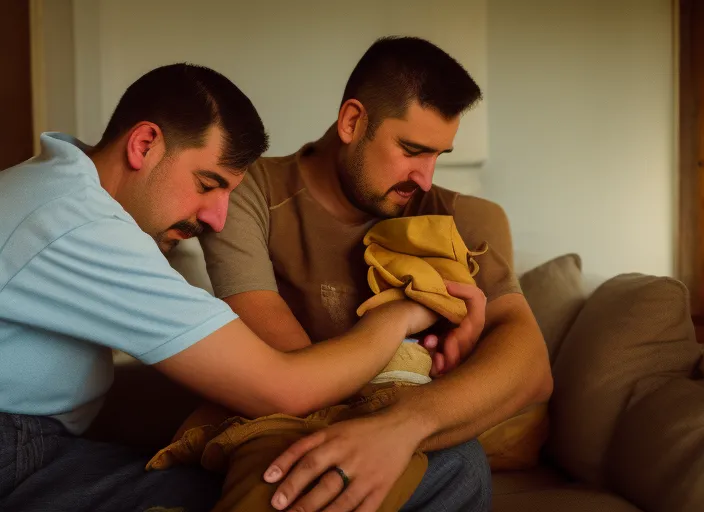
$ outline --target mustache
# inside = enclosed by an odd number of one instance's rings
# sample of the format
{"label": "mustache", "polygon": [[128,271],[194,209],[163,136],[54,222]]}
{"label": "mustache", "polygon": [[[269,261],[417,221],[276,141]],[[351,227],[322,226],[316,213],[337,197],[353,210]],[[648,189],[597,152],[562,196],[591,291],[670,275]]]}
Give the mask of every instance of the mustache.
{"label": "mustache", "polygon": [[395,190],[403,193],[407,193],[414,192],[420,188],[418,184],[410,180],[405,181],[397,183],[388,190],[387,194]]}
{"label": "mustache", "polygon": [[200,222],[193,223],[185,220],[176,223],[169,227],[169,231],[171,229],[180,231],[182,234],[188,238],[192,237],[196,237],[200,235],[205,232],[207,227],[204,223]]}

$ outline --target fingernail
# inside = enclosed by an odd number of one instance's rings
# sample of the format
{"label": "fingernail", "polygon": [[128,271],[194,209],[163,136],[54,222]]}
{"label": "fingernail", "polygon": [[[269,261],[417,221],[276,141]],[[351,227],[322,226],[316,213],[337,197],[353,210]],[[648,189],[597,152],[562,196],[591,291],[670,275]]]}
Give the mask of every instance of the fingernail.
{"label": "fingernail", "polygon": [[281,470],[277,467],[275,466],[268,469],[264,476],[264,478],[267,482],[272,483],[277,481],[281,476]]}
{"label": "fingernail", "polygon": [[287,500],[285,496],[281,493],[276,493],[273,498],[272,501],[272,505],[276,508],[280,510],[284,508],[287,504]]}

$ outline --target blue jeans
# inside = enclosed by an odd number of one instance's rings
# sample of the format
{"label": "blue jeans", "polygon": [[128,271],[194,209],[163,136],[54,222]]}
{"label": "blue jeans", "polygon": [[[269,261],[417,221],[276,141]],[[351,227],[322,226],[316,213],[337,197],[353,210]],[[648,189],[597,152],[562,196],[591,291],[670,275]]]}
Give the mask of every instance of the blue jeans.
{"label": "blue jeans", "polygon": [[50,418],[0,413],[0,510],[16,512],[111,512],[143,512],[152,507],[183,508],[188,512],[208,512],[220,496],[222,484],[222,476],[197,467],[179,467],[164,471],[145,472],[144,467],[148,459],[123,446],[92,441],[70,435],[60,423]]}
{"label": "blue jeans", "polygon": [[489,512],[491,508],[491,472],[485,452],[476,439],[455,447],[428,453],[428,468],[420,484],[410,499],[400,511],[404,512]]}
{"label": "blue jeans", "polygon": [[[152,507],[176,508],[181,507],[187,512],[207,512],[213,507],[221,492],[222,476],[196,467],[177,467],[166,471],[144,472],[147,459],[122,446],[92,441],[69,435],[61,424],[50,418],[0,413],[0,510],[16,512],[111,512],[143,512]],[[428,469],[420,485],[401,512],[489,512],[491,504],[491,476],[487,460],[481,445],[475,440],[453,448],[429,453]]]}

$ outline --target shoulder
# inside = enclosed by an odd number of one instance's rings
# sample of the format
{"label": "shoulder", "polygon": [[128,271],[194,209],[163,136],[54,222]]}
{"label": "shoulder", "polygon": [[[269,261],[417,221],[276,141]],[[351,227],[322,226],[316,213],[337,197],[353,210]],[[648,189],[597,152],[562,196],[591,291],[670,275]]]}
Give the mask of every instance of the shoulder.
{"label": "shoulder", "polygon": [[406,211],[406,215],[453,215],[458,230],[468,247],[478,247],[485,242],[500,254],[512,265],[513,247],[508,217],[505,211],[499,204],[483,198],[463,194],[434,185],[428,192],[418,196]]}
{"label": "shoulder", "polygon": [[0,174],[0,216],[4,219],[0,226],[0,249],[4,258],[19,258],[21,254],[28,258],[60,238],[85,225],[104,219],[113,219],[128,223],[139,229],[132,219],[124,210],[101,186],[96,176],[80,172],[79,166],[52,165],[48,162],[30,161]]}
{"label": "shoulder", "polygon": [[493,224],[508,224],[508,218],[506,213],[502,206],[495,202],[479,197],[460,194],[457,194],[455,201],[455,217],[465,217],[472,218]]}
{"label": "shoulder", "polygon": [[513,265],[513,245],[509,219],[503,207],[492,201],[477,197],[458,194],[455,204],[454,217],[458,230],[466,240],[479,241],[485,241],[505,258],[509,265]]}
{"label": "shoulder", "polygon": [[453,214],[458,193],[435,185],[434,184],[428,192],[416,193],[404,212],[404,216],[429,215],[449,215]]}
{"label": "shoulder", "polygon": [[[269,207],[275,206],[285,201],[300,191],[304,186],[300,176],[299,164],[297,154],[294,154],[282,157],[261,157],[248,168],[246,177],[242,184],[242,190],[238,193],[246,193],[255,189],[265,198]],[[240,187],[234,191],[238,192]]]}
{"label": "shoulder", "polygon": [[472,219],[492,220],[505,221],[506,215],[502,207],[491,201],[474,196],[466,195],[439,186],[433,185],[429,191],[419,195],[409,206],[406,215],[428,215],[432,214],[453,215],[460,218]]}

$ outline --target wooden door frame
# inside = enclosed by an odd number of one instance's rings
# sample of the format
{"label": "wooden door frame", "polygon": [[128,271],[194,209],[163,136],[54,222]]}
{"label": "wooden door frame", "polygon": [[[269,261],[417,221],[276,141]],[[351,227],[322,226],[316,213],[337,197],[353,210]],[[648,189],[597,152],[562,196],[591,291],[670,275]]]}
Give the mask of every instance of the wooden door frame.
{"label": "wooden door frame", "polygon": [[704,322],[704,180],[701,175],[704,170],[704,4],[699,0],[677,0],[676,16],[679,54],[678,62],[679,76],[678,104],[679,134],[678,161],[679,159],[678,246],[676,268],[676,276],[685,283],[690,291],[693,315]]}
{"label": "wooden door frame", "polygon": [[0,170],[16,165],[32,156],[32,113],[30,52],[29,9],[27,3],[8,0],[0,0],[0,10],[2,18],[0,37],[0,45],[4,49],[0,59],[0,67],[3,71],[2,83],[0,83],[0,148]]}

